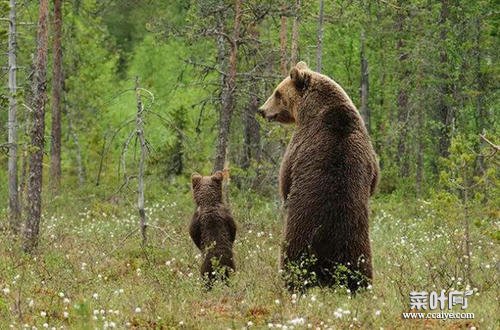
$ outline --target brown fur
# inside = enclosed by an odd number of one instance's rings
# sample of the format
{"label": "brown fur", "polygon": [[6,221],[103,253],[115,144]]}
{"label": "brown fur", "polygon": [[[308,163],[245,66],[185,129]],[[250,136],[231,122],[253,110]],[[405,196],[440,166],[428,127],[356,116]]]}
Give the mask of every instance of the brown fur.
{"label": "brown fur", "polygon": [[[352,290],[368,285],[372,278],[372,266],[369,233],[369,198],[375,190],[378,180],[378,162],[362,119],[352,102],[341,86],[328,77],[310,70],[305,63],[301,62],[290,71],[290,76],[282,81],[259,111],[267,120],[296,124],[296,129],[284,156],[280,171],[280,190],[286,211],[286,227],[281,262],[289,285],[292,289],[305,284],[333,285],[338,284],[346,285]],[[309,276],[296,278],[293,270],[298,268],[309,270]]]}
{"label": "brown fur", "polygon": [[192,185],[193,197],[197,207],[192,219],[189,230],[192,239],[196,245],[204,253],[204,260],[201,266],[201,275],[208,280],[209,287],[216,279],[218,274],[224,279],[228,277],[231,270],[235,269],[233,258],[232,246],[234,242],[236,233],[236,226],[230,211],[228,207],[223,203],[222,196],[222,186],[223,176],[222,172],[218,171],[214,175],[203,177],[195,172],[192,176]]}

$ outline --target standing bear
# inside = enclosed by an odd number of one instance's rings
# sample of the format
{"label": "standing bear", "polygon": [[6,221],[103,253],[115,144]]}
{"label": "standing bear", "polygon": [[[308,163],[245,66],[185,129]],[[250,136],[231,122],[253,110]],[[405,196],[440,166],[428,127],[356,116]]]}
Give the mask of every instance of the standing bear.
{"label": "standing bear", "polygon": [[286,222],[282,249],[281,264],[288,287],[292,290],[301,289],[314,285],[343,285],[354,291],[371,283],[372,277],[372,262],[369,233],[369,198],[375,190],[378,180],[378,161],[363,121],[353,103],[341,86],[325,75],[311,71],[304,62],[299,62],[290,72],[289,76],[280,83],[259,111],[267,120],[283,123],[295,123],[296,128],[282,160],[280,172],[280,192],[284,203]]}
{"label": "standing bear", "polygon": [[196,245],[204,254],[204,260],[201,266],[201,274],[209,288],[216,279],[226,280],[231,272],[236,268],[233,259],[232,247],[235,240],[236,230],[236,225],[229,209],[223,202],[222,193],[223,172],[218,171],[211,176],[202,176],[197,173],[192,173],[192,187],[193,197],[196,204],[196,210],[193,216],[189,229],[190,235],[193,241]]}

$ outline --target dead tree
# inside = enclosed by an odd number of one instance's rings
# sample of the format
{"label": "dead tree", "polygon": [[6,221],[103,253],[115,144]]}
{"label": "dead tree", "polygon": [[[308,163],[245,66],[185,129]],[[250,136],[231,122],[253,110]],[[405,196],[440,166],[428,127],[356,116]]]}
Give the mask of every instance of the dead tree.
{"label": "dead tree", "polygon": [[61,45],[62,37],[62,0],[54,0],[54,19],[53,23],[54,29],[53,50],[54,54],[53,59],[53,75],[52,98],[52,108],[51,147],[50,178],[51,186],[53,193],[57,193],[60,187],[61,169],[61,100],[63,85],[62,58],[62,49]]}
{"label": "dead tree", "polygon": [[9,25],[9,35],[8,39],[9,44],[8,51],[9,73],[8,86],[10,91],[9,96],[8,129],[8,134],[9,156],[8,160],[9,212],[9,222],[11,230],[15,233],[19,232],[21,210],[19,200],[18,185],[17,162],[17,101],[16,97],[17,89],[17,77],[16,72],[17,68],[16,47],[17,49],[16,38],[16,0],[10,0]]}
{"label": "dead tree", "polygon": [[[145,137],[144,130],[144,116],[147,110],[144,106],[141,93],[144,91],[148,93],[151,97],[151,104],[155,101],[152,93],[144,89],[139,86],[139,78],[136,76],[134,89],[136,100],[136,104],[137,110],[135,116],[135,128],[129,134],[123,144],[120,159],[120,164],[123,174],[124,182],[118,190],[119,191],[130,184],[131,179],[138,179],[137,194],[137,207],[139,215],[141,236],[142,238],[142,245],[145,246],[147,242],[147,230],[148,226],[144,203],[145,187],[144,179],[145,173],[146,159],[148,148],[148,144]],[[127,170],[126,156],[130,142],[135,138],[139,142],[140,154],[138,162],[138,170],[136,175],[128,175]],[[134,122],[134,118],[130,119],[127,119],[113,134],[109,142],[107,141],[110,146],[113,141],[115,135],[123,128]]]}
{"label": "dead tree", "polygon": [[136,79],[135,90],[137,102],[136,129],[136,133],[140,143],[140,156],[139,160],[138,183],[138,200],[137,204],[140,220],[140,224],[142,239],[142,243],[144,247],[147,241],[146,231],[147,227],[147,223],[146,216],[144,208],[144,174],[146,151],[147,147],[146,142],[144,135],[144,127],[143,114],[144,110],[141,96],[139,86],[139,81],[137,76]]}
{"label": "dead tree", "polygon": [[[239,39],[241,19],[242,15],[240,6],[241,6],[240,0],[235,0],[235,16],[232,37],[226,35],[226,40],[228,41],[230,48],[228,68],[228,73],[224,79],[220,113],[219,116],[219,131],[217,141],[216,151],[213,171],[223,170],[226,159],[227,151],[232,115],[234,111],[235,105],[236,75],[237,73],[237,60]],[[223,31],[218,31],[216,35],[225,35]]]}
{"label": "dead tree", "polygon": [[317,65],[316,70],[317,72],[321,72],[322,66],[322,55],[323,33],[323,28],[324,6],[324,0],[319,0],[319,10],[318,21],[317,42]]}
{"label": "dead tree", "polygon": [[41,216],[42,178],[42,165],[44,146],[44,141],[46,90],[47,80],[46,82],[48,43],[48,0],[39,0],[39,13],[37,33],[37,46],[34,65],[32,115],[31,143],[30,166],[29,168],[27,205],[27,216],[24,235],[25,239],[23,247],[26,252],[32,252],[36,247],[38,243],[39,227]]}

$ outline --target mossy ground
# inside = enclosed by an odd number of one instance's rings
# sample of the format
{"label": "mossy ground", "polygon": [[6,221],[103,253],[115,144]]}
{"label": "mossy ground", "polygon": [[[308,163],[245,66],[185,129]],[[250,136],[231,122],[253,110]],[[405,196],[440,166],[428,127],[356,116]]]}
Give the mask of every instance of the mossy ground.
{"label": "mossy ground", "polygon": [[[88,329],[112,327],[209,329],[274,328],[361,328],[365,329],[424,328],[494,328],[498,326],[498,241],[494,238],[495,224],[485,205],[470,209],[472,259],[469,282],[464,253],[463,209],[457,200],[439,197],[423,200],[407,200],[392,196],[380,196],[372,202],[371,233],[375,275],[373,287],[353,296],[343,289],[314,288],[301,295],[293,295],[285,290],[278,268],[280,239],[283,225],[278,202],[241,193],[232,194],[231,207],[239,227],[235,247],[237,269],[228,286],[220,285],[208,293],[199,278],[200,254],[190,239],[187,230],[193,208],[189,191],[165,195],[163,199],[148,205],[147,214],[151,225],[148,230],[149,240],[146,248],[141,248],[137,214],[132,203],[116,200],[89,199],[67,194],[47,202],[38,251],[34,256],[23,255],[17,242],[5,231],[0,234],[0,329],[21,327]],[[468,300],[467,312],[475,313],[474,320],[402,320],[402,312],[409,310],[409,292],[416,291],[465,290],[469,284],[474,293]]]}

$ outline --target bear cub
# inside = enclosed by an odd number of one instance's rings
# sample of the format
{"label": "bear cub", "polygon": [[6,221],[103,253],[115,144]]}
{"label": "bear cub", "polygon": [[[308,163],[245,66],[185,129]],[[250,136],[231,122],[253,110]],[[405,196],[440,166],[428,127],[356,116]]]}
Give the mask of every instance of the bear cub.
{"label": "bear cub", "polygon": [[202,252],[204,256],[204,260],[201,266],[201,275],[205,279],[208,289],[217,280],[226,280],[235,267],[233,256],[232,247],[235,240],[236,230],[236,225],[229,209],[223,201],[222,190],[223,172],[217,171],[211,176],[203,176],[197,173],[192,173],[192,192],[196,207],[189,229],[190,235],[193,241]]}

